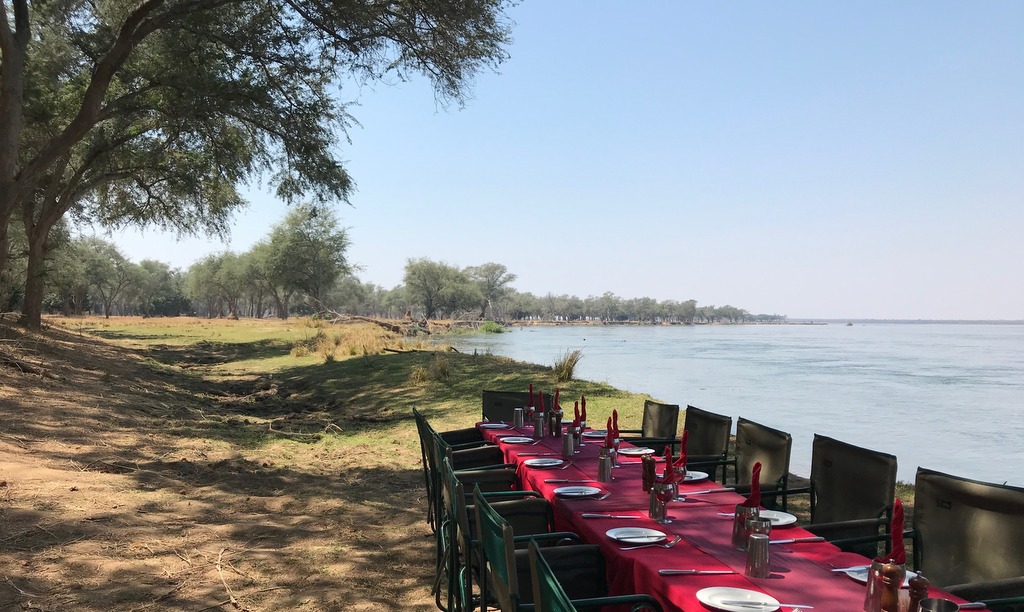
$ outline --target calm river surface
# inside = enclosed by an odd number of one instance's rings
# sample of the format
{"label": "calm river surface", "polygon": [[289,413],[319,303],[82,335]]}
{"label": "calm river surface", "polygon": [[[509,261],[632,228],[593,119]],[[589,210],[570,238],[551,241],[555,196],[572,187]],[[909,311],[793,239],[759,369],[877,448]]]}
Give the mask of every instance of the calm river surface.
{"label": "calm river surface", "polygon": [[817,433],[898,456],[900,480],[912,482],[918,465],[980,480],[1024,484],[1024,325],[897,324],[822,325],[581,326],[513,328],[512,333],[476,335],[457,339],[460,350],[486,350],[518,360],[548,365],[567,350],[584,349],[576,375],[684,406],[688,404],[735,417],[741,416],[793,434],[792,472],[809,475],[812,436]]}

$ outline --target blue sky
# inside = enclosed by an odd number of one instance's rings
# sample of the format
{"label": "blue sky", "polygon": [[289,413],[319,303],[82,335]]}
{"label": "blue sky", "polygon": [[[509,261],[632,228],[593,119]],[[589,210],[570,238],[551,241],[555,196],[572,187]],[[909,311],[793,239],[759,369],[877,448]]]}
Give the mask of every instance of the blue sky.
{"label": "blue sky", "polygon": [[[353,241],[349,257],[364,268],[359,278],[388,287],[400,284],[406,259],[423,256],[461,266],[497,261],[519,276],[515,288],[541,294],[646,296],[742,307],[754,312],[822,318],[1024,319],[1024,3],[1016,1],[954,2],[616,2],[592,0],[527,0],[508,13],[515,22],[510,58],[499,71],[479,75],[464,109],[438,106],[426,78],[341,91],[359,125],[339,153],[358,184],[351,204],[336,208]],[[286,214],[286,205],[259,191],[250,192],[251,206],[238,214],[230,242],[178,238],[151,231],[110,235],[134,261],[152,257],[182,268],[211,251],[246,250]]]}

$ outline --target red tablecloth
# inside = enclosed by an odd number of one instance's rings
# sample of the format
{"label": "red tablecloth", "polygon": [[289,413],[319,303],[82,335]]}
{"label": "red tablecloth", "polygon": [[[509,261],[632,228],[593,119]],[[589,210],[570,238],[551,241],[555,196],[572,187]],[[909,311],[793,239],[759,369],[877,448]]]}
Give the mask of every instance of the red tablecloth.
{"label": "red tablecloth", "polygon": [[[670,524],[659,524],[647,518],[649,495],[642,490],[640,459],[620,457],[620,467],[613,469],[614,482],[596,483],[598,453],[604,441],[593,438],[576,451],[567,468],[531,468],[522,462],[533,457],[561,458],[561,438],[546,437],[536,444],[513,444],[500,441],[506,436],[532,436],[532,426],[519,429],[480,429],[489,440],[500,445],[508,462],[518,464],[517,472],[522,488],[536,490],[553,503],[557,529],[577,532],[584,542],[599,544],[606,558],[610,594],[648,593],[659,599],[666,611],[705,610],[695,594],[705,587],[726,586],[765,592],[782,602],[814,605],[816,610],[839,612],[859,612],[862,608],[866,587],[842,573],[831,572],[833,568],[868,564],[870,560],[852,553],[845,553],[826,541],[771,545],[772,576],[763,580],[744,576],[746,554],[731,547],[732,519],[728,515],[744,497],[730,491],[686,496],[688,492],[723,488],[708,480],[680,485],[679,491],[684,500],[669,503]],[[605,532],[616,527],[649,527],[683,538],[669,549],[653,547],[624,552]],[[611,494],[605,498],[565,498],[554,495],[555,488],[574,484],[599,487]],[[664,569],[733,570],[736,574],[661,576],[657,571]],[[795,525],[772,529],[772,540],[814,536],[803,528]],[[641,517],[636,519],[606,518],[583,518],[582,513],[600,513]],[[964,601],[933,588],[930,595]],[[586,479],[592,482],[552,482],[548,481]]]}

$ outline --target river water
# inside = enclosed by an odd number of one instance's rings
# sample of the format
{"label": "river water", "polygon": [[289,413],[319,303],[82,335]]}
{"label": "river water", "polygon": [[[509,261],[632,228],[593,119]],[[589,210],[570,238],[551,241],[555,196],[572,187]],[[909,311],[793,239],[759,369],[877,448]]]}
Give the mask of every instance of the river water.
{"label": "river water", "polygon": [[912,482],[918,465],[978,480],[1024,485],[1024,325],[878,324],[783,325],[610,326],[523,327],[504,334],[482,334],[457,338],[460,351],[488,351],[522,361],[548,365],[567,350],[583,349],[583,357],[576,369],[576,378],[599,381],[683,406],[689,404],[734,417],[741,416],[793,434],[792,472],[809,475],[812,437],[816,433],[898,456],[900,480]]}

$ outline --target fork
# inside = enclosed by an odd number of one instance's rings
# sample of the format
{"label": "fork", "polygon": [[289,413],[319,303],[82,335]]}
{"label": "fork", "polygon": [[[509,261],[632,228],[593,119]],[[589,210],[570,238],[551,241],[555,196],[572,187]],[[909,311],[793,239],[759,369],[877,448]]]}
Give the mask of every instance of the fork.
{"label": "fork", "polygon": [[637,549],[653,547],[658,547],[667,549],[672,547],[679,541],[681,540],[681,536],[677,535],[671,541],[664,543],[658,543],[644,544],[636,546],[624,547],[620,548],[620,550],[625,551],[635,550]]}

